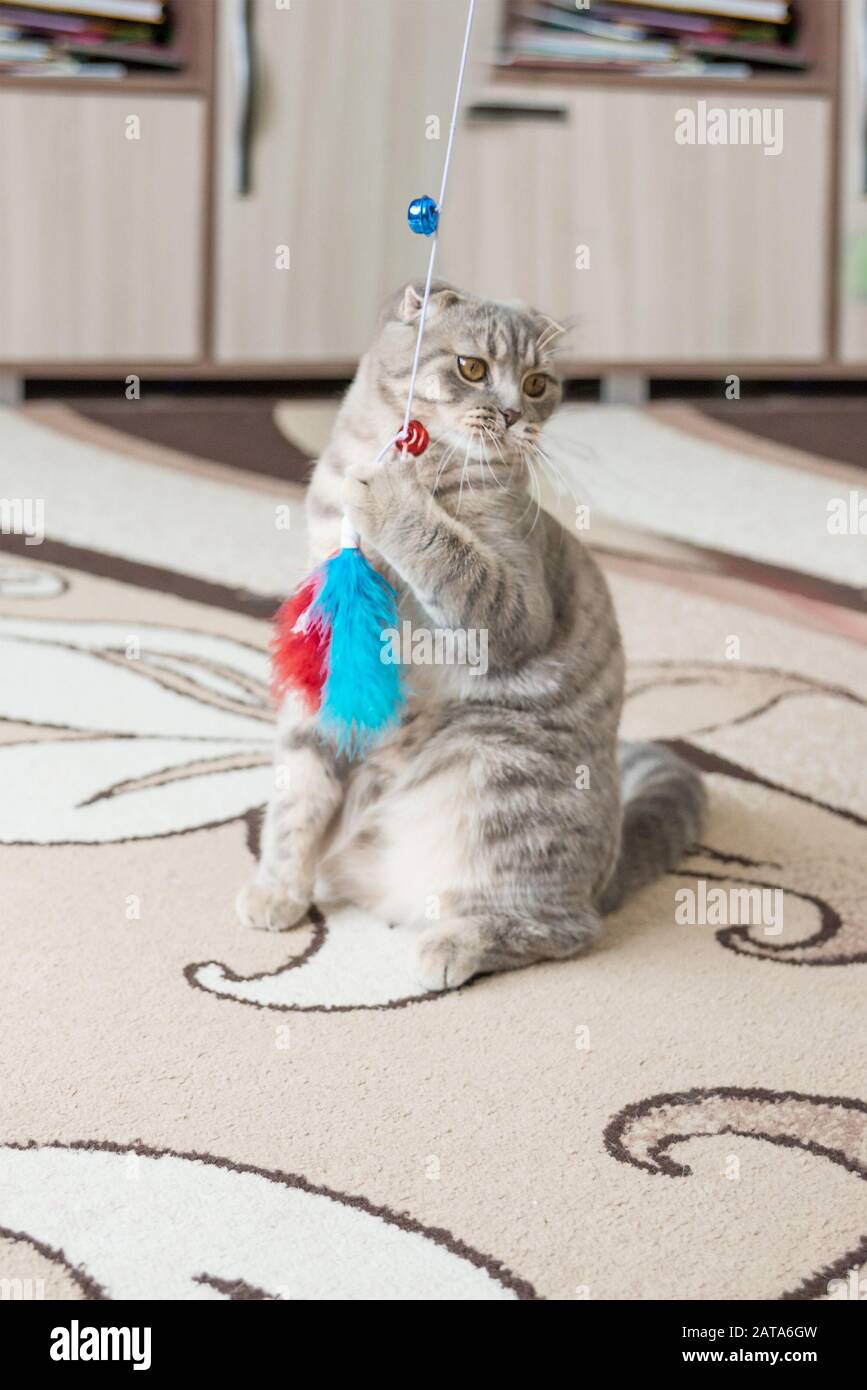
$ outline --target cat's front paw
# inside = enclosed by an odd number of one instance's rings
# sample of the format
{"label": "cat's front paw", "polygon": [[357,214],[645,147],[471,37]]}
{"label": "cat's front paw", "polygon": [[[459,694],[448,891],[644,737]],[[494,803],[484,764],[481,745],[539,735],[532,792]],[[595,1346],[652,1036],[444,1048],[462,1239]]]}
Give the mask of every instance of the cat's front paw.
{"label": "cat's front paw", "polygon": [[371,540],[379,537],[389,519],[405,515],[415,481],[403,461],[392,455],[378,463],[365,462],[351,466],[343,477],[343,506],[352,523],[361,536]]}
{"label": "cat's front paw", "polygon": [[373,479],[368,466],[355,465],[344,477],[342,498],[344,510],[355,528],[363,536],[368,537],[378,530],[381,512]]}
{"label": "cat's front paw", "polygon": [[426,932],[418,941],[417,952],[416,973],[421,984],[429,991],[443,991],[457,988],[465,983],[483,968],[482,954],[477,932],[468,923],[453,926],[439,927]]}
{"label": "cat's front paw", "polygon": [[280,886],[253,881],[243,887],[237,895],[236,910],[241,923],[244,927],[274,931],[283,931],[300,924],[308,914],[311,904],[310,897],[296,896]]}

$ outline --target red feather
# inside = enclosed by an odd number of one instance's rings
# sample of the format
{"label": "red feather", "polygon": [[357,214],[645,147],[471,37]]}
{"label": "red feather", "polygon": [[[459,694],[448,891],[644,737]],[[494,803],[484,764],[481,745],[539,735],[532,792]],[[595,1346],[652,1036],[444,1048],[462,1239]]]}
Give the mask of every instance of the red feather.
{"label": "red feather", "polygon": [[320,587],[320,576],[314,575],[303,583],[295,593],[282,604],[275,617],[271,644],[272,660],[272,692],[276,703],[280,701],[289,689],[294,689],[301,695],[310,713],[315,713],[320,707],[322,690],[327,672],[327,660],[330,634],[319,621],[309,622],[304,628],[296,630],[297,622],[315,600]]}

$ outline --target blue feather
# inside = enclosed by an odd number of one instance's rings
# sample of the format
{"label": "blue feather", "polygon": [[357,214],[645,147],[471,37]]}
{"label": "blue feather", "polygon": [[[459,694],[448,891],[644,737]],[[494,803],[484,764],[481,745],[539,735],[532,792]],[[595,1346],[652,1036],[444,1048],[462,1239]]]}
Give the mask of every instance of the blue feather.
{"label": "blue feather", "polygon": [[397,723],[404,697],[399,664],[381,661],[384,630],[399,626],[395,591],[369,563],[358,548],[347,547],[332,557],[324,565],[324,581],[314,606],[331,631],[328,667],[319,719],[320,728],[339,751],[353,757],[363,754],[385,731]]}

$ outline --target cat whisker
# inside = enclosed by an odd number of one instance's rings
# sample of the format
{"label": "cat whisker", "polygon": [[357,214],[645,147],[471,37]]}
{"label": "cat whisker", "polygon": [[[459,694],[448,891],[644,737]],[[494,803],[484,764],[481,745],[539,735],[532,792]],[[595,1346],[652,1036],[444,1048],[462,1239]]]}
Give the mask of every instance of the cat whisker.
{"label": "cat whisker", "polygon": [[532,443],[531,448],[540,467],[551,482],[558,495],[567,494],[576,505],[580,500],[575,488],[556,463],[541,446]]}
{"label": "cat whisker", "polygon": [[462,501],[464,482],[468,475],[468,467],[469,453],[472,442],[471,435],[467,442],[465,453],[462,465],[458,501],[456,509],[456,516],[460,511]]}
{"label": "cat whisker", "polygon": [[479,427],[472,427],[470,435],[467,459],[467,482],[470,493],[475,493],[475,488],[473,484],[473,465],[476,460],[470,458],[469,450],[477,451],[479,447],[476,443],[476,435],[481,439],[481,433]]}
{"label": "cat whisker", "polygon": [[536,504],[536,510],[535,515],[527,533],[528,537],[531,534],[535,527],[543,510],[541,489],[536,471],[528,458],[528,465],[533,481],[533,485]]}
{"label": "cat whisker", "polygon": [[445,469],[457,450],[457,445],[451,445],[446,451],[438,466],[432,490],[432,496],[435,496]]}
{"label": "cat whisker", "polygon": [[[590,446],[569,443],[568,448],[563,442],[546,437],[546,446],[549,450],[553,445],[565,467],[570,468],[574,463],[576,455],[584,465],[598,465],[598,472],[602,470],[620,483],[624,489],[635,495],[644,496],[649,501],[654,499],[655,495],[652,490],[638,479],[626,477],[608,457],[601,459],[598,451]],[[582,478],[578,484],[584,499],[596,505],[591,486]]]}
{"label": "cat whisker", "polygon": [[[576,503],[581,502],[595,504],[591,490],[586,484],[584,479],[572,479],[561,469],[551,448],[552,441],[546,436],[544,449],[540,447],[544,462],[550,469],[555,470],[562,481],[565,489]],[[565,452],[560,451],[559,457],[564,469],[570,470],[574,460],[567,457]]]}
{"label": "cat whisker", "polygon": [[542,509],[541,502],[541,490],[539,486],[538,478],[529,451],[524,446],[524,441],[519,441],[519,451],[522,462],[524,463],[530,485],[528,489],[528,504],[524,511],[518,519],[519,523],[523,520],[535,501],[536,505],[536,516],[526,534],[530,535],[537,522]]}
{"label": "cat whisker", "polygon": [[479,437],[479,442],[480,460],[482,467],[482,483],[487,485],[487,474],[491,473],[492,478],[494,475],[487,458],[487,453],[485,443],[485,434],[484,427],[480,427],[478,431]]}
{"label": "cat whisker", "polygon": [[[492,429],[485,429],[483,426],[483,432],[490,440],[493,444],[502,463],[506,466],[506,461],[500,448],[499,443]],[[491,474],[492,479],[500,489],[504,491],[508,490],[505,484],[500,481],[492,467],[487,462],[487,458],[483,442],[482,444],[483,454],[485,464]]]}

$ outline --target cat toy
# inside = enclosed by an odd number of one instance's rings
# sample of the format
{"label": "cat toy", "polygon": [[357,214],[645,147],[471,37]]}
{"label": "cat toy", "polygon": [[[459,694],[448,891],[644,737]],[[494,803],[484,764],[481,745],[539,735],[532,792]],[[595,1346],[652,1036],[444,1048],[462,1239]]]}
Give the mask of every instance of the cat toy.
{"label": "cat toy", "polygon": [[[272,643],[274,696],[278,701],[291,689],[299,695],[310,714],[316,714],[320,734],[350,759],[364,754],[397,720],[405,697],[399,665],[381,661],[383,631],[398,626],[397,593],[363,555],[359,535],[346,515],[342,519],[340,548],[304,580],[277,612]],[[403,425],[378,453],[373,466],[379,465],[392,448],[397,450],[405,463],[407,455],[420,456],[430,444],[425,425],[411,415],[437,250],[437,234],[440,226],[466,68],[476,0],[469,0],[466,26],[438,201],[426,195],[412,199],[407,214],[410,231],[432,238]]]}

